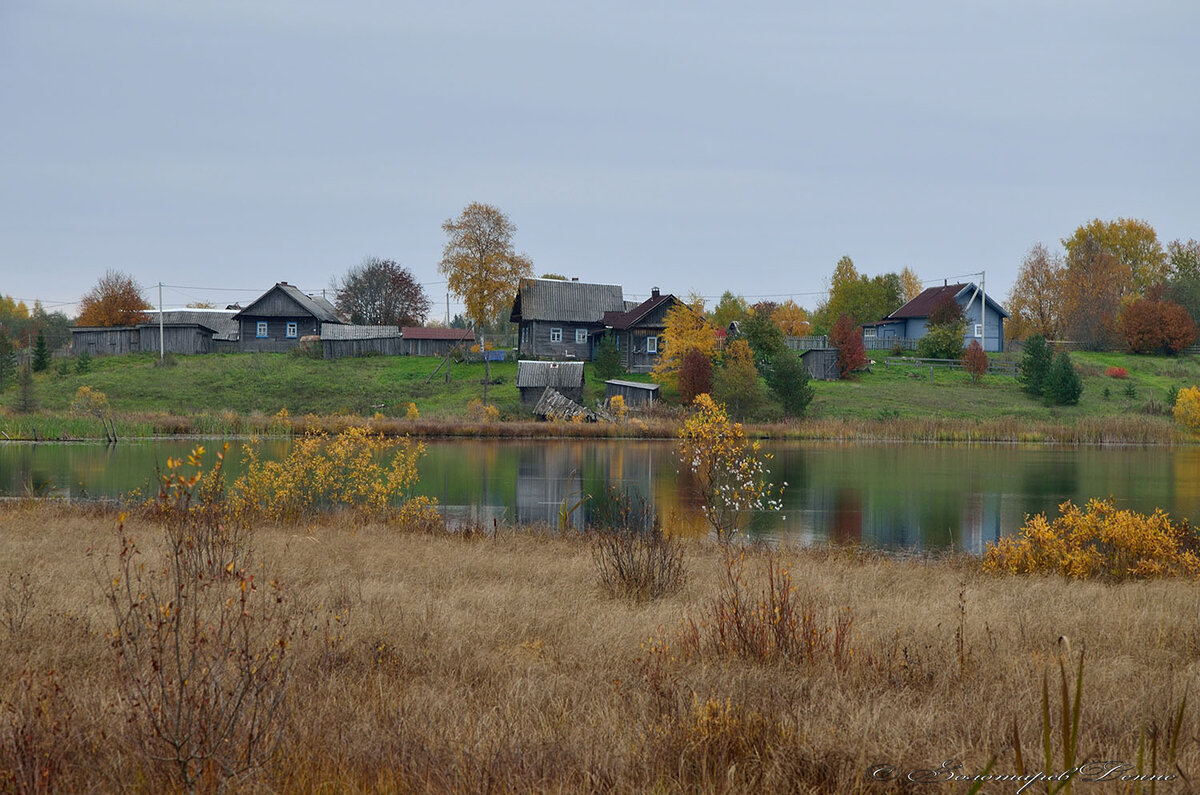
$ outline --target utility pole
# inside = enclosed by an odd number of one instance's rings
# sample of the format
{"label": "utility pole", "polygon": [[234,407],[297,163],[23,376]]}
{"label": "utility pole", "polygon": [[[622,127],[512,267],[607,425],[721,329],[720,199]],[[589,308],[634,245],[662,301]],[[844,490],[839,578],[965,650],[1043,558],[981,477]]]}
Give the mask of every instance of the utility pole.
{"label": "utility pole", "polygon": [[163,306],[163,299],[162,294],[163,286],[161,280],[158,284],[159,296],[159,305],[160,357],[160,363],[164,361],[165,349],[164,341],[165,335],[164,329]]}

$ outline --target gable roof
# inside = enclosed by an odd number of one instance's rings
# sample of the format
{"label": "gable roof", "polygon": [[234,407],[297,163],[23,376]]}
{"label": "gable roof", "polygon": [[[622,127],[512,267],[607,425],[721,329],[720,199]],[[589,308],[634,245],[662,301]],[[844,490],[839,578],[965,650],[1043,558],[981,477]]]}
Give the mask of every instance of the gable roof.
{"label": "gable roof", "polygon": [[474,342],[474,334],[473,330],[468,329],[437,327],[404,327],[401,332],[402,338],[412,340],[440,340]]}
{"label": "gable roof", "polygon": [[[884,320],[916,318],[926,318],[938,304],[947,297],[958,299],[966,292],[974,293],[977,285],[971,282],[928,288],[911,300],[889,315]],[[1000,305],[989,296],[985,296],[988,304],[998,313],[1006,318],[1010,317],[1009,313]]]}
{"label": "gable roof", "polygon": [[255,308],[274,292],[281,292],[293,301],[304,312],[325,323],[344,323],[338,316],[334,307],[329,301],[322,297],[315,297],[307,295],[294,286],[284,282],[280,282],[257,299],[235,314],[235,319],[255,314]]}
{"label": "gable roof", "polygon": [[584,378],[584,363],[580,361],[567,362],[553,361],[538,361],[522,360],[518,362],[517,387],[522,388],[536,387],[577,388],[582,386]]}
{"label": "gable roof", "polygon": [[605,312],[624,312],[626,308],[621,285],[607,285],[548,279],[521,279],[510,317],[511,322],[532,321],[556,321],[578,323],[601,323]]}
{"label": "gable roof", "polygon": [[634,326],[659,308],[672,302],[679,303],[679,299],[671,294],[653,294],[650,298],[634,307],[622,312],[605,312],[602,320],[605,325],[619,330],[625,330]]}

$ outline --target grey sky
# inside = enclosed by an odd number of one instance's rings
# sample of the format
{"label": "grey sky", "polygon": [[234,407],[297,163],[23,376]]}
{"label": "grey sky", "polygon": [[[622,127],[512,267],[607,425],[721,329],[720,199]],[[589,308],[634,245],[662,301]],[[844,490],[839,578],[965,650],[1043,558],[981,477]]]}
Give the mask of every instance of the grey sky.
{"label": "grey sky", "polygon": [[497,204],[518,225],[517,246],[533,258],[535,270],[624,285],[627,296],[664,291],[787,297],[814,307],[839,256],[849,254],[868,275],[911,266],[927,281],[987,270],[989,293],[1002,300],[1027,249],[1039,240],[1052,246],[1091,218],[1145,218],[1164,239],[1200,237],[1197,208],[1200,52],[1195,45],[1200,5],[1188,2],[1066,2],[764,3],[480,3],[310,2],[306,0],[0,0],[0,293],[52,303],[76,301],[109,268],[125,270],[143,282],[245,291],[167,290],[166,304],[252,298],[280,279],[316,291],[369,255],[396,259],[415,273],[444,312],[440,223],[474,200]]}

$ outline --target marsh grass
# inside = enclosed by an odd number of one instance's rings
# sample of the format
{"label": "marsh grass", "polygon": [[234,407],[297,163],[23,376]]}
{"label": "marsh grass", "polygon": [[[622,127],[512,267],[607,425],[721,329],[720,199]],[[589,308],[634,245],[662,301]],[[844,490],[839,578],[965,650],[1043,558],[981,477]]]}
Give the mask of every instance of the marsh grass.
{"label": "marsh grass", "polygon": [[[1074,750],[1076,761],[1111,759],[1194,779],[1200,765],[1197,717],[1180,703],[1200,675],[1200,623],[1195,585],[1188,581],[1074,582],[1055,576],[984,576],[971,559],[904,560],[847,549],[744,549],[745,595],[751,601],[785,565],[799,606],[808,603],[826,627],[844,611],[853,616],[851,654],[749,655],[686,653],[678,643],[650,654],[647,639],[672,640],[687,620],[703,621],[729,592],[725,549],[687,540],[688,580],[677,592],[647,602],[613,598],[598,584],[587,536],[506,527],[483,538],[316,517],[297,525],[263,524],[254,533],[258,558],[288,589],[300,615],[278,745],[262,763],[252,787],[264,791],[706,791],[881,792],[867,768],[884,760],[902,770],[933,768],[952,758],[967,772],[1016,773],[1016,735],[1025,742],[1023,762],[1031,770],[1042,767],[1043,678],[1075,673],[1075,657],[1062,654],[1060,635],[1088,650]],[[119,518],[110,512],[27,501],[0,506],[0,583],[11,573],[32,575],[29,619],[0,646],[0,727],[19,708],[24,726],[56,749],[49,790],[165,792],[178,787],[129,721],[129,704],[114,658],[111,609],[103,598],[94,557],[110,547]],[[125,534],[146,539],[162,532],[160,524],[137,513],[126,520]],[[57,688],[50,709],[34,709],[50,670]],[[1064,758],[1058,717],[1049,740],[1055,766]],[[0,744],[0,770],[15,770],[13,744]],[[1054,717],[1062,711],[1053,686],[1048,697]]]}

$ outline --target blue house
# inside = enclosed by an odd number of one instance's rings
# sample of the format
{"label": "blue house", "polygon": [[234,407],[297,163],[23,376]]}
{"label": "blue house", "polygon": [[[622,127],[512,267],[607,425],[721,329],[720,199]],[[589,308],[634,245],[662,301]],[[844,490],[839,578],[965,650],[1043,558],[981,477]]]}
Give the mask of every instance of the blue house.
{"label": "blue house", "polygon": [[963,345],[969,345],[972,340],[977,340],[986,352],[1003,351],[1003,323],[1010,315],[1003,307],[988,297],[972,282],[928,288],[882,320],[863,325],[864,348],[877,350],[891,347],[897,341],[914,341],[926,336],[928,315],[947,296],[953,297],[963,309],[967,322]]}

